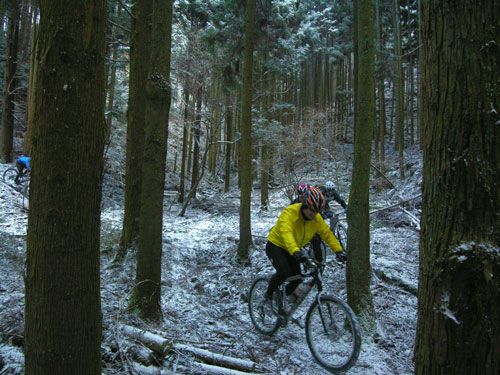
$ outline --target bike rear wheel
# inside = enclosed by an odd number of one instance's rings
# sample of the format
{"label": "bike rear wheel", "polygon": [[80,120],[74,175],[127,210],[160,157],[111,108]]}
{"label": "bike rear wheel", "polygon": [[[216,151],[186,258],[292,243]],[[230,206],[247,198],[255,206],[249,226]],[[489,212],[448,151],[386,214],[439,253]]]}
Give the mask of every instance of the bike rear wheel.
{"label": "bike rear wheel", "polygon": [[249,311],[252,322],[257,330],[258,331],[263,334],[270,335],[274,334],[278,329],[280,325],[278,317],[275,313],[270,314],[266,312],[263,305],[269,282],[269,277],[258,277],[253,283],[250,289],[248,299]]}
{"label": "bike rear wheel", "polygon": [[361,344],[361,337],[356,316],[347,304],[338,298],[331,296],[320,296],[311,305],[306,316],[306,339],[311,352],[316,361],[324,368],[332,373],[341,373],[352,367],[356,361],[359,355]]}

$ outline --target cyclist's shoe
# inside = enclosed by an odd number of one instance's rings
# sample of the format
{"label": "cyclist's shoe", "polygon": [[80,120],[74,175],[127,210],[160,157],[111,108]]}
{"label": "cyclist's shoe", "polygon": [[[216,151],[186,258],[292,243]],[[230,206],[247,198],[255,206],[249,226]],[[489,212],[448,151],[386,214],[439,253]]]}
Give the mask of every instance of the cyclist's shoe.
{"label": "cyclist's shoe", "polygon": [[266,295],[262,304],[262,312],[266,315],[270,316],[271,315],[275,315],[275,313],[273,309],[272,299],[269,297],[267,296]]}
{"label": "cyclist's shoe", "polygon": [[296,301],[298,297],[297,296],[295,292],[292,292],[291,294],[287,296],[287,301],[289,306],[292,306]]}

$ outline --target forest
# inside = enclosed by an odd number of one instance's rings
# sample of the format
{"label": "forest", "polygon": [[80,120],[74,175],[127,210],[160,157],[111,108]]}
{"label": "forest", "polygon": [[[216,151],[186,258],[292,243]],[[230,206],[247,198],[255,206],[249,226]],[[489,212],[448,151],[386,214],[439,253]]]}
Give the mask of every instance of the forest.
{"label": "forest", "polygon": [[[216,374],[298,374],[317,375],[326,373],[427,375],[458,374],[497,375],[500,369],[500,2],[493,0],[139,0],[2,0],[0,7],[0,273],[0,374]],[[252,282],[276,271],[266,253],[267,236],[291,201],[300,182],[319,187],[331,181],[348,208],[329,203],[346,232],[341,241],[348,259],[344,264],[329,254],[322,266],[322,293],[307,296],[294,313],[294,318],[271,334],[260,333],[252,314]],[[322,363],[314,346],[309,319],[330,297],[341,300],[356,321],[344,320],[341,328],[358,330],[361,346],[344,368]],[[31,158],[21,172],[21,156]],[[333,337],[323,321],[326,340]]]}

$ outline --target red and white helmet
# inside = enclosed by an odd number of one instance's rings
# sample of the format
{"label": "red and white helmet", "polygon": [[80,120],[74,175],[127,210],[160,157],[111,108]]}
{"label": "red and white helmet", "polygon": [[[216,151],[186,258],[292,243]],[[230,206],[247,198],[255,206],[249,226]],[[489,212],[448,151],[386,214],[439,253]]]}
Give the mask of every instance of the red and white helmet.
{"label": "red and white helmet", "polygon": [[298,196],[302,196],[303,195],[310,189],[310,185],[306,183],[300,183],[296,188],[296,193]]}

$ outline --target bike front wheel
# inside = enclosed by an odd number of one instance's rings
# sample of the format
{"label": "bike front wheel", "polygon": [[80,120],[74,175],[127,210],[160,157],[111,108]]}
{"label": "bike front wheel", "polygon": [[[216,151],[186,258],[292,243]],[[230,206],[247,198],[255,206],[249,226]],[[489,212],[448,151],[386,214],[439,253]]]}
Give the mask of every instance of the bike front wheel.
{"label": "bike front wheel", "polygon": [[347,249],[347,231],[345,227],[341,224],[338,224],[334,233],[338,240],[340,244],[344,251],[348,250]]}
{"label": "bike front wheel", "polygon": [[257,330],[258,331],[263,334],[270,335],[274,334],[278,329],[280,325],[278,317],[275,313],[269,313],[265,308],[264,303],[265,295],[267,291],[269,281],[269,277],[258,277],[253,283],[250,289],[248,299],[249,311],[252,322]]}
{"label": "bike front wheel", "polygon": [[332,373],[342,373],[352,367],[356,361],[359,355],[361,344],[361,337],[356,316],[348,305],[341,300],[335,297],[325,295],[315,299],[308,311],[306,317],[306,339],[311,352],[316,361],[324,368]]}

